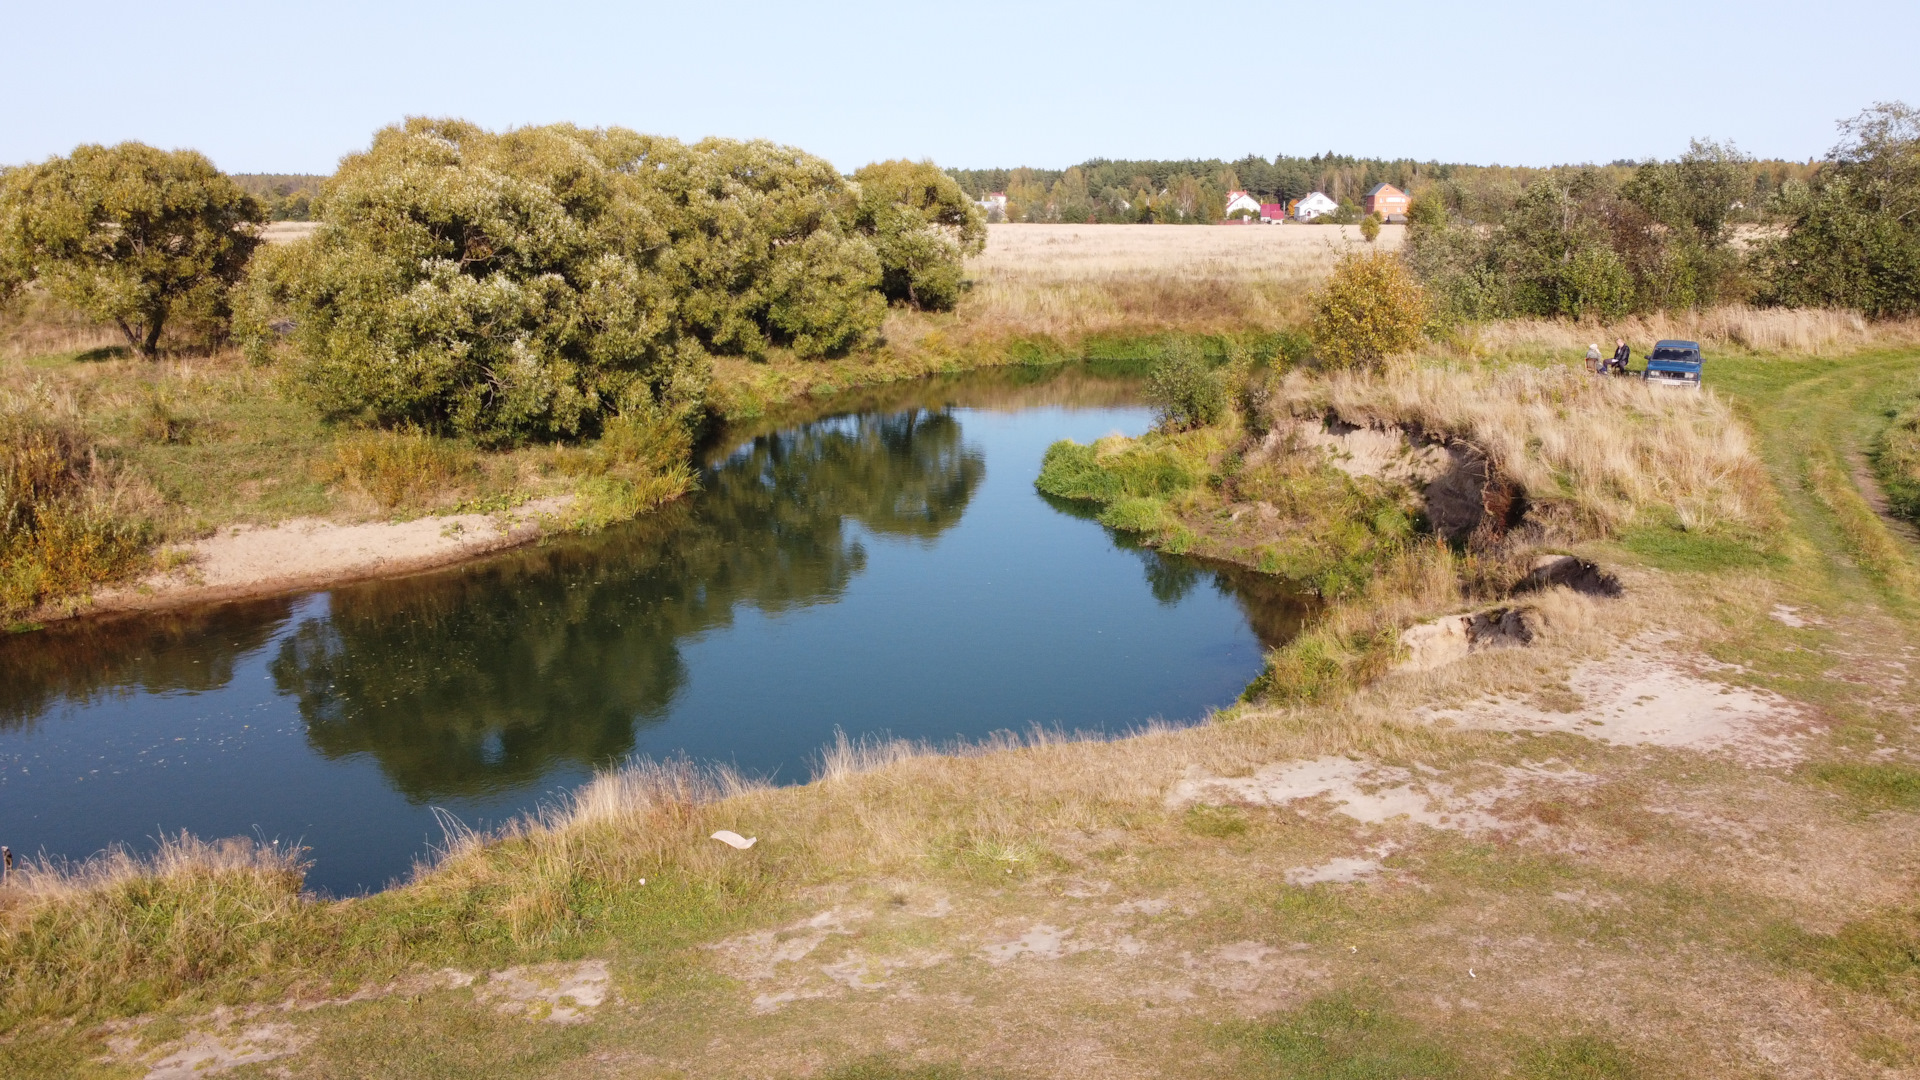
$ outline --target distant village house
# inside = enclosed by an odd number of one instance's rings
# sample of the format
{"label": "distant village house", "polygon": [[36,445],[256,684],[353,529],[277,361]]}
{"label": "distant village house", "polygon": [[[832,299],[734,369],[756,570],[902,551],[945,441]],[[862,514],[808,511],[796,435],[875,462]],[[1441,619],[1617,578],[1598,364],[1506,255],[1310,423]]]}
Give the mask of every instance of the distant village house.
{"label": "distant village house", "polygon": [[1238,211],[1245,211],[1249,217],[1259,217],[1262,205],[1245,190],[1235,190],[1227,192],[1227,202],[1222,216],[1231,219]]}
{"label": "distant village house", "polygon": [[975,202],[986,213],[990,222],[998,223],[1006,221],[1007,197],[1004,192],[992,192]]}
{"label": "distant village house", "polygon": [[1263,203],[1260,207],[1260,222],[1270,224],[1279,224],[1287,217],[1287,210],[1285,205],[1280,203]]}
{"label": "distant village house", "polygon": [[1320,216],[1338,210],[1338,204],[1324,193],[1316,191],[1302,198],[1293,201],[1289,206],[1290,216],[1301,221],[1311,221]]}
{"label": "distant village house", "polygon": [[1410,198],[1405,192],[1390,184],[1380,183],[1367,192],[1362,203],[1365,213],[1377,215],[1385,223],[1406,224]]}

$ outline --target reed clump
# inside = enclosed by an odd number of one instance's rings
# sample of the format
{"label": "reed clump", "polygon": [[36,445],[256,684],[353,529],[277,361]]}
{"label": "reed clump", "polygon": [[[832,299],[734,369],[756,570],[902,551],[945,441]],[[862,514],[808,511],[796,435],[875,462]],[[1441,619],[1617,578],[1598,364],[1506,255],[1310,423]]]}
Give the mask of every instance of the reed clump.
{"label": "reed clump", "polygon": [[416,430],[364,432],[344,438],[335,447],[332,455],[318,466],[319,478],[325,482],[342,484],[370,499],[385,510],[447,501],[458,485],[472,476],[477,468],[474,454],[463,446]]}
{"label": "reed clump", "polygon": [[79,864],[29,859],[14,869],[0,893],[0,968],[9,974],[0,984],[0,1029],[34,1016],[114,1015],[154,1008],[207,982],[231,978],[235,971],[269,977],[278,963],[310,959],[330,913],[300,897],[301,851],[295,847],[257,844],[245,838],[206,842],[184,834],[162,837],[154,853],[141,857],[117,847]]}
{"label": "reed clump", "polygon": [[549,463],[552,470],[577,479],[573,486],[575,501],[569,512],[569,523],[575,530],[589,532],[636,517],[692,490],[697,481],[691,465],[692,441],[687,426],[674,417],[644,411],[618,415],[607,421],[597,442],[581,446],[555,448]]}

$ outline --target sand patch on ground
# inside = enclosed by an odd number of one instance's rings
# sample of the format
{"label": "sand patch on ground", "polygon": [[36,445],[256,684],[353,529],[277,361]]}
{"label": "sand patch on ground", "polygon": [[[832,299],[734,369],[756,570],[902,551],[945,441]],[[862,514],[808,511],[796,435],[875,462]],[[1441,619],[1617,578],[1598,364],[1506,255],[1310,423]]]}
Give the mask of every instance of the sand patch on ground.
{"label": "sand patch on ground", "polygon": [[1698,676],[1688,666],[1703,663],[1660,653],[1668,639],[1643,636],[1611,658],[1581,664],[1569,675],[1568,686],[1579,706],[1566,711],[1550,711],[1510,697],[1493,696],[1455,708],[1422,708],[1414,716],[1424,722],[1478,729],[1575,733],[1618,745],[1655,746],[1725,754],[1756,766],[1790,765],[1802,757],[1797,731],[1806,721],[1800,709],[1786,699],[1763,690],[1725,685]]}
{"label": "sand patch on ground", "polygon": [[606,961],[591,960],[574,963],[554,963],[516,967],[497,972],[475,992],[475,1001],[493,1004],[496,1011],[551,1023],[568,1024],[584,1022],[590,1011],[606,1001],[611,981]]}
{"label": "sand patch on ground", "polygon": [[240,1066],[261,1063],[292,1055],[304,1047],[311,1038],[298,1032],[291,1024],[267,1023],[218,1031],[193,1033],[181,1040],[166,1055],[155,1062],[146,1074],[146,1080],[180,1080],[216,1074]]}
{"label": "sand patch on ground", "polygon": [[[1498,782],[1467,791],[1409,769],[1332,756],[1311,760],[1268,765],[1245,777],[1196,777],[1177,782],[1166,798],[1170,809],[1197,803],[1267,806],[1320,805],[1363,824],[1377,825],[1400,819],[1432,828],[1476,834],[1510,831],[1531,826],[1501,818],[1495,808],[1542,784],[1585,784],[1594,779],[1573,769],[1557,769],[1551,764],[1501,768]],[[1323,872],[1339,874],[1341,869],[1328,867]]]}
{"label": "sand patch on ground", "polygon": [[536,539],[568,504],[566,497],[537,500],[505,513],[428,516],[409,521],[345,524],[302,518],[267,527],[240,525],[185,546],[185,562],[177,568],[150,576],[132,587],[107,591],[95,596],[95,611],[129,610],[317,588],[367,578],[397,575],[453,563]]}

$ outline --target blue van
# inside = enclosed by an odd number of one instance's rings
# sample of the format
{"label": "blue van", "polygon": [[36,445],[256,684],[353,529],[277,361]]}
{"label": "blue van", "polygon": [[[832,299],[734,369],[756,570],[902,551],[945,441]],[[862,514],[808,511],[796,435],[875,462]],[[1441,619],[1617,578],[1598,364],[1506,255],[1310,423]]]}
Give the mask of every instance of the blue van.
{"label": "blue van", "polygon": [[1679,340],[1660,340],[1648,355],[1643,377],[1649,384],[1698,390],[1701,386],[1703,359],[1698,342]]}

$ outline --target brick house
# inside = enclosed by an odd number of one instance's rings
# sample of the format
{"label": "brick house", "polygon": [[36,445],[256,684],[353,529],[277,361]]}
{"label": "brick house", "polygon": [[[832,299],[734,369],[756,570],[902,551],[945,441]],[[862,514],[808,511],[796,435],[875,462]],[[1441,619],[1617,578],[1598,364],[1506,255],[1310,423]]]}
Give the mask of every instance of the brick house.
{"label": "brick house", "polygon": [[1382,221],[1389,223],[1406,223],[1410,198],[1405,192],[1390,184],[1380,183],[1367,192],[1363,201],[1363,209],[1366,213],[1378,215]]}

